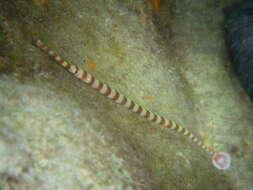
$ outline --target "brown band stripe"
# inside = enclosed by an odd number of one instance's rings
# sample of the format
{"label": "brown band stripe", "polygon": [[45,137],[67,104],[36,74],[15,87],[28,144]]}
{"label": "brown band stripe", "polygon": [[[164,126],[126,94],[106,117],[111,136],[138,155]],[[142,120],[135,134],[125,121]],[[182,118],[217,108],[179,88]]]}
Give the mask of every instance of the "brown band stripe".
{"label": "brown band stripe", "polygon": [[135,104],[132,100],[131,103],[129,107],[127,108],[130,110],[132,110],[134,108]]}
{"label": "brown band stripe", "polygon": [[173,124],[173,123],[170,119],[169,122],[167,126],[165,127],[170,128],[171,128]]}
{"label": "brown band stripe", "polygon": [[65,64],[67,65],[63,67],[66,68],[68,71],[70,69],[71,65],[69,64]]}
{"label": "brown band stripe", "polygon": [[64,62],[64,60],[62,59],[57,62],[60,63],[62,65]]}
{"label": "brown band stripe", "polygon": [[95,88],[98,92],[99,91],[102,89],[103,86],[103,82],[102,84],[99,80],[99,83],[97,87]]}
{"label": "brown band stripe", "polygon": [[79,75],[79,79],[83,81],[86,79],[87,73],[85,71],[80,77]]}
{"label": "brown band stripe", "polygon": [[144,109],[140,106],[139,106],[137,111],[135,112],[138,114],[140,114],[143,110]]}
{"label": "brown band stripe", "polygon": [[164,125],[165,121],[166,120],[162,117],[161,116],[161,120],[159,124],[162,125]]}
{"label": "brown band stripe", "polygon": [[60,56],[56,53],[53,53],[52,57],[54,57],[54,58],[58,56]]}
{"label": "brown band stripe", "polygon": [[127,99],[124,95],[122,102],[119,104],[124,105],[125,105],[127,101]]}
{"label": "brown band stripe", "polygon": [[179,125],[177,123],[176,126],[174,129],[174,130],[178,131],[179,127]]}
{"label": "brown band stripe", "polygon": [[116,91],[116,93],[114,97],[111,99],[114,101],[116,101],[119,97],[120,94]]}
{"label": "brown band stripe", "polygon": [[95,80],[96,79],[92,76],[91,75],[91,80],[88,82],[86,83],[91,86],[94,82]]}
{"label": "brown band stripe", "polygon": [[111,88],[109,87],[107,87],[106,92],[102,95],[107,96],[111,93]]}
{"label": "brown band stripe", "polygon": [[150,111],[146,111],[146,113],[144,117],[145,118],[149,118],[150,114]]}
{"label": "brown band stripe", "polygon": [[157,119],[157,115],[154,114],[154,118],[150,121],[155,122]]}
{"label": "brown band stripe", "polygon": [[183,128],[182,129],[181,133],[184,134],[186,130]]}

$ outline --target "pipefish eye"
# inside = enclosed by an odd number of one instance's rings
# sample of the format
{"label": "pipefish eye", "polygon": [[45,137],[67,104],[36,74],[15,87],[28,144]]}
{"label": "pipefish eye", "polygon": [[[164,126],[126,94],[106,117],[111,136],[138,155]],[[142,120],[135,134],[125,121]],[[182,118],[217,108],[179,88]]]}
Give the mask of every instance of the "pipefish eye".
{"label": "pipefish eye", "polygon": [[220,153],[215,153],[212,158],[212,162],[214,167],[220,170],[226,170],[230,168],[231,164],[231,158],[229,154],[225,152],[218,152]]}

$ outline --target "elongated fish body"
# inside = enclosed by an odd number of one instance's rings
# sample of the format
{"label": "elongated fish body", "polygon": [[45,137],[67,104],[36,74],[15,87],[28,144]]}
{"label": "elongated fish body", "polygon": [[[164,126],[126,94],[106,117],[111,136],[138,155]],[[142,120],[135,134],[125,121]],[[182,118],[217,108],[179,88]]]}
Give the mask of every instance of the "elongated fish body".
{"label": "elongated fish body", "polygon": [[108,86],[107,84],[103,83],[86,71],[85,71],[73,64],[69,63],[62,59],[60,55],[51,50],[46,46],[39,40],[34,40],[34,45],[50,56],[56,62],[77,78],[85,83],[103,95],[107,98],[125,107],[133,112],[137,114],[141,117],[158,125],[162,126],[166,128],[174,131],[189,138],[191,141],[204,150],[209,155],[213,157],[211,159],[214,167],[220,170],[226,170],[230,168],[231,163],[231,159],[229,154],[225,152],[216,152],[211,148],[207,146],[193,134],[193,133],[179,125],[175,122],[171,120],[167,119],[144,108],[117,91]]}

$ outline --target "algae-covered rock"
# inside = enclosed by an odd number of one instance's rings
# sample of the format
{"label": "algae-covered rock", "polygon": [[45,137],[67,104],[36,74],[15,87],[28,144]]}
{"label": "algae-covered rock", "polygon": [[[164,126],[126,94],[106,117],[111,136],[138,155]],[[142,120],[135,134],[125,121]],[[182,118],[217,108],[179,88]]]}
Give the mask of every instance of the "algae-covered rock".
{"label": "algae-covered rock", "polygon": [[[253,185],[251,180],[253,176],[252,159],[252,108],[250,102],[230,68],[223,38],[223,7],[230,5],[233,1],[192,0],[161,1],[159,9],[153,7],[151,1],[83,0],[70,1],[66,0],[20,0],[0,1],[0,154],[0,189],[39,189],[43,190],[52,189],[128,190],[132,189],[159,190],[193,190],[204,189],[209,190],[250,189]],[[211,156],[186,137],[140,118],[123,107],[110,101],[65,71],[45,54],[33,45],[32,40],[40,39],[51,49],[57,52],[70,63],[77,65],[120,92],[151,111],[175,121],[192,132],[209,147],[215,151],[226,151],[232,155],[232,167],[226,171],[219,171],[212,166]]]}
{"label": "algae-covered rock", "polygon": [[[7,180],[2,182],[4,190],[13,187],[15,189],[34,189],[36,188],[42,189],[134,189],[140,185],[135,181],[138,175],[142,176],[146,176],[145,169],[130,172],[131,168],[134,170],[142,165],[131,151],[131,148],[120,139],[116,145],[113,141],[113,136],[107,135],[105,124],[96,119],[92,112],[88,107],[93,105],[87,105],[82,108],[77,102],[68,95],[64,93],[57,92],[53,86],[47,83],[38,81],[21,83],[10,77],[1,77],[1,92],[1,160],[0,170],[3,178]],[[125,149],[132,156],[125,160],[120,156]],[[136,167],[130,166],[125,162],[133,162]],[[147,175],[145,181],[151,181]],[[146,185],[147,190],[152,188]],[[122,142],[122,148],[119,146]],[[145,186],[146,182],[141,185]]]}

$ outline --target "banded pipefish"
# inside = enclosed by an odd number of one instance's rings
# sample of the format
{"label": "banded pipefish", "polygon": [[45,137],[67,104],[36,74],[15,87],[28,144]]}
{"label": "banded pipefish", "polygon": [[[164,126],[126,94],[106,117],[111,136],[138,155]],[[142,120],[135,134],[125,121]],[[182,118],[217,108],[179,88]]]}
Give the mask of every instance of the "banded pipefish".
{"label": "banded pipefish", "polygon": [[34,45],[41,50],[46,53],[50,57],[54,59],[57,63],[63,67],[77,78],[84,82],[94,89],[98,92],[114,102],[123,106],[130,110],[134,113],[138,114],[141,117],[158,125],[165,127],[189,138],[193,142],[204,150],[210,155],[212,156],[212,162],[216,169],[225,170],[229,168],[231,163],[231,159],[228,153],[222,152],[216,152],[211,149],[207,146],[193,134],[193,133],[179,125],[175,122],[171,120],[165,118],[159,115],[155,114],[139,105],[125,96],[110,87],[106,84],[103,83],[87,72],[74,65],[69,63],[63,59],[62,59],[60,55],[51,50],[40,40],[34,40]]}

